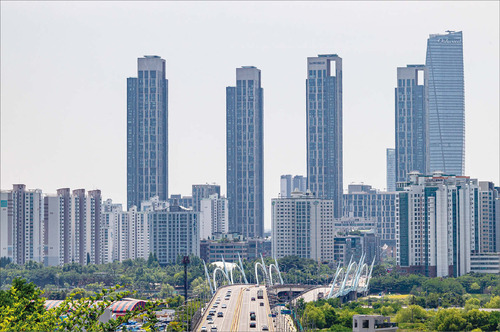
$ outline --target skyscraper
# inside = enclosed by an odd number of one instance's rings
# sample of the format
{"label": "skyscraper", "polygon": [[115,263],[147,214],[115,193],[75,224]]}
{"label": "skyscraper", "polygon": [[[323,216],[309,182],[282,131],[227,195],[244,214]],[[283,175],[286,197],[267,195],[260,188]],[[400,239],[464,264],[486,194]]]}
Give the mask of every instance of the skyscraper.
{"label": "skyscraper", "polygon": [[343,176],[342,137],[342,59],[337,54],[323,55],[308,58],[308,70],[306,84],[307,136],[307,177],[308,187],[317,198],[334,200],[334,216],[339,218],[342,214]]}
{"label": "skyscraper", "polygon": [[236,86],[226,88],[227,172],[227,191],[229,203],[229,231],[239,233],[247,237],[261,237],[263,233],[264,220],[263,187],[263,90],[261,86],[261,71],[252,65],[236,69]]}
{"label": "skyscraper", "polygon": [[138,78],[127,78],[127,207],[140,206],[141,201],[147,200],[154,196],[159,196],[159,200],[167,200],[168,196],[168,83],[166,77],[165,61],[158,56],[146,56],[138,59]]}
{"label": "skyscraper", "polygon": [[441,171],[447,174],[464,175],[465,133],[464,77],[462,32],[447,31],[447,34],[434,34],[429,37],[427,47],[426,66],[428,70],[426,78],[429,109],[429,134],[430,172]]}
{"label": "skyscraper", "polygon": [[386,151],[386,181],[387,191],[390,192],[394,192],[396,189],[396,168],[395,153],[395,149],[393,148],[387,148]]}
{"label": "skyscraper", "polygon": [[427,159],[428,151],[427,116],[427,102],[424,76],[425,78],[426,69],[424,65],[409,65],[406,67],[397,67],[397,86],[395,89],[395,150],[396,182],[403,182],[408,180],[406,176],[414,170],[422,174],[428,174],[428,163]]}

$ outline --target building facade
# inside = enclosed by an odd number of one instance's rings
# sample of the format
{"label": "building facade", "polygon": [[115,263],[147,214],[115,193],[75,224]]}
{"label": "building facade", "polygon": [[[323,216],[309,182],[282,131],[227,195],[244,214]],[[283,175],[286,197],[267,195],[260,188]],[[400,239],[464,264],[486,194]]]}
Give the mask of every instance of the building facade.
{"label": "building facade", "polygon": [[292,175],[281,175],[280,180],[280,197],[286,198],[291,197],[291,193],[296,189],[301,192],[307,192],[307,178],[301,175],[297,175],[292,177]]}
{"label": "building facade", "polygon": [[181,206],[172,206],[167,209],[151,211],[148,215],[149,227],[150,251],[154,253],[162,265],[175,262],[178,255],[200,255],[199,213]]}
{"label": "building facade", "polygon": [[127,207],[140,206],[141,202],[149,199],[154,196],[158,196],[162,200],[166,200],[168,196],[168,83],[166,77],[166,62],[158,56],[145,56],[138,59],[138,78],[127,78]]}
{"label": "building facade", "polygon": [[272,199],[272,256],[278,258],[292,255],[312,259],[323,262],[324,261],[333,262],[334,258],[333,238],[335,234],[334,219],[333,215],[334,211],[334,200],[317,199],[312,193],[293,192],[290,198],[278,198]]}
{"label": "building facade", "polygon": [[477,222],[475,225],[475,232],[476,237],[475,242],[475,246],[472,250],[476,253],[494,253],[500,251],[500,211],[498,210],[497,203],[499,200],[500,195],[497,189],[492,182],[483,181],[479,181],[479,189],[477,194],[478,208]]}
{"label": "building facade", "polygon": [[396,189],[396,170],[395,149],[393,148],[387,148],[386,151],[386,188],[388,192],[394,192]]}
{"label": "building facade", "polygon": [[446,174],[463,175],[465,171],[465,118],[464,85],[463,46],[462,32],[447,31],[447,34],[433,34],[428,38],[426,60],[427,74],[425,78],[428,99],[429,127],[429,172],[441,171]]}
{"label": "building facade", "polygon": [[263,90],[261,86],[261,71],[255,67],[247,66],[236,69],[236,87],[227,87],[226,91],[227,169],[227,194],[229,202],[229,231],[237,232],[247,237],[262,237],[264,229],[264,212],[263,195],[264,191],[263,174]]}
{"label": "building facade", "polygon": [[342,129],[342,58],[335,54],[330,55],[320,55],[316,57],[308,57],[307,62],[306,97],[306,104],[307,166],[307,176],[308,188],[317,198],[333,200],[335,205],[334,216],[338,218],[342,215],[343,176]]}
{"label": "building facade", "polygon": [[209,239],[213,237],[213,234],[218,233],[224,234],[229,232],[228,217],[228,200],[224,197],[219,197],[217,193],[211,195],[207,198],[201,199],[200,208],[200,239]]}
{"label": "building facade", "polygon": [[200,184],[196,185],[192,185],[193,210],[199,212],[201,211],[200,206],[202,198],[203,199],[209,198],[211,195],[216,194],[220,197],[220,185],[212,184]]}
{"label": "building facade", "polygon": [[399,198],[397,225],[398,242],[397,257],[397,264],[411,272],[419,272],[429,276],[439,277],[448,276],[460,276],[471,271],[470,260],[471,252],[475,246],[475,228],[478,207],[477,200],[478,184],[476,180],[463,176],[449,176],[437,172],[430,176],[423,176],[415,172],[410,174],[410,181],[406,183],[398,183],[400,191]]}
{"label": "building facade", "polygon": [[404,181],[408,181],[407,176],[411,171],[416,171],[422,174],[428,174],[428,129],[427,131],[428,117],[425,80],[426,74],[426,67],[423,65],[407,65],[407,67],[397,67],[397,86],[395,90],[395,153],[396,181],[393,183]]}
{"label": "building facade", "polygon": [[380,192],[367,185],[349,185],[348,194],[344,194],[343,214],[345,218],[359,218],[371,220],[376,223],[376,229],[382,244],[387,244],[390,246],[395,246],[396,236],[396,209],[398,200],[398,196],[396,192]]}

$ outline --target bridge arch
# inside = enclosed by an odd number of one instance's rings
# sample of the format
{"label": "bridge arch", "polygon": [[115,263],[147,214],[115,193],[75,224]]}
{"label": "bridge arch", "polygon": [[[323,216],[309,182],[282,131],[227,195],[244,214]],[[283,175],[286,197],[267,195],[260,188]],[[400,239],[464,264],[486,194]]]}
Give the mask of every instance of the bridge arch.
{"label": "bridge arch", "polygon": [[233,283],[225,271],[219,267],[218,267],[214,270],[213,275],[213,281],[215,292],[217,289],[217,284],[216,280],[217,272],[218,272],[222,273],[223,277],[227,280],[230,285]]}

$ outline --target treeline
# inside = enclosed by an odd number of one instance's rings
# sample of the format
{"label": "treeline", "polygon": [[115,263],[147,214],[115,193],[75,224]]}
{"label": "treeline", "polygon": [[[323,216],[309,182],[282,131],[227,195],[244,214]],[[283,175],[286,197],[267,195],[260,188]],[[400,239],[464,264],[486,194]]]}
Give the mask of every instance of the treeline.
{"label": "treeline", "polygon": [[[352,331],[352,319],[354,315],[367,315],[378,314],[392,317],[391,321],[398,323],[399,328],[408,331],[496,331],[500,330],[500,311],[480,311],[476,305],[469,306],[470,303],[478,303],[478,299],[470,299],[464,309],[455,308],[434,310],[427,310],[417,305],[411,305],[403,307],[402,303],[385,301],[375,303],[371,306],[365,301],[351,302],[342,306],[337,298],[307,303],[299,300],[293,309],[297,312],[300,324],[306,329],[332,331]],[[500,297],[494,297],[488,304],[496,308],[500,307]]]}

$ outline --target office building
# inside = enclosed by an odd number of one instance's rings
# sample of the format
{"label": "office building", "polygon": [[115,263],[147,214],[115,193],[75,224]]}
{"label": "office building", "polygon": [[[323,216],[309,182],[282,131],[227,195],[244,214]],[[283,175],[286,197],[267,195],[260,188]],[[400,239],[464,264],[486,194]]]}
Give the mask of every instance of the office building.
{"label": "office building", "polygon": [[433,277],[451,276],[456,277],[463,275],[471,271],[471,252],[475,246],[475,226],[478,207],[476,201],[478,186],[477,180],[462,176],[451,176],[436,172],[431,176],[423,176],[415,172],[410,174],[410,181],[406,183],[398,183],[399,204],[397,210],[397,263],[409,272],[418,272]]}
{"label": "office building", "polygon": [[488,253],[472,254],[470,258],[471,260],[471,272],[476,273],[481,273],[500,274],[500,252],[491,252],[493,253]]}
{"label": "office building", "polygon": [[428,174],[428,160],[427,162],[428,150],[427,115],[427,102],[425,85],[426,67],[423,65],[409,65],[406,67],[397,67],[397,86],[395,90],[395,150],[396,182],[408,181],[407,176],[411,171],[416,171],[422,174]]}
{"label": "office building", "polygon": [[172,194],[168,200],[169,207],[170,206],[181,206],[188,209],[192,209],[194,205],[194,201],[192,196],[182,196],[179,194]]}
{"label": "office building", "polygon": [[395,149],[391,148],[387,148],[386,151],[386,188],[388,192],[394,192],[396,189],[396,168],[395,153]]}
{"label": "office building", "polygon": [[199,212],[195,212],[191,209],[187,209],[181,206],[171,206],[167,209],[150,211],[148,217],[149,227],[150,251],[154,253],[162,265],[175,262],[178,255],[194,255],[199,256],[200,252]]}
{"label": "office building", "polygon": [[303,193],[294,191],[289,198],[278,198],[272,199],[272,257],[281,258],[287,256],[295,256],[312,259],[323,262],[324,261],[333,262],[334,256],[333,240],[335,232],[333,215],[334,211],[334,200],[317,199],[311,192]]}
{"label": "office building", "polygon": [[166,200],[168,196],[168,83],[166,77],[166,62],[158,56],[145,56],[138,59],[138,78],[127,78],[127,207],[140,206],[141,202],[149,199],[154,196],[159,196],[160,200]]}
{"label": "office building", "polygon": [[211,239],[215,233],[220,233],[224,234],[229,232],[228,223],[228,200],[224,197],[219,197],[217,193],[211,195],[207,198],[201,199],[200,206],[200,239]]}
{"label": "office building", "polygon": [[227,197],[229,201],[229,232],[237,232],[247,237],[262,237],[264,229],[264,212],[263,195],[264,191],[263,174],[263,90],[261,86],[261,71],[255,67],[247,66],[236,69],[236,87],[226,87],[226,91],[227,169]]}
{"label": "office building", "polygon": [[465,118],[464,85],[463,46],[462,32],[447,31],[447,34],[433,34],[428,38],[426,61],[427,74],[425,78],[428,99],[429,147],[429,172],[441,171],[447,174],[464,175],[465,147]]}
{"label": "office building", "polygon": [[280,197],[287,198],[291,197],[291,193],[296,190],[303,192],[307,192],[307,178],[301,175],[297,175],[292,177],[292,175],[281,175],[280,182]]}
{"label": "office building", "polygon": [[200,204],[202,199],[205,199],[210,197],[211,195],[216,194],[220,197],[220,186],[215,184],[200,184],[196,185],[192,185],[193,210],[197,212],[200,212]]}
{"label": "office building", "polygon": [[348,187],[348,194],[343,195],[344,200],[343,209],[344,218],[358,218],[370,220],[375,222],[377,233],[380,237],[381,243],[391,246],[396,246],[396,209],[398,198],[396,192],[381,192],[374,189],[369,185],[350,184]]}
{"label": "office building", "polygon": [[307,176],[308,188],[317,198],[334,200],[334,216],[337,218],[342,216],[343,174],[342,133],[342,59],[337,54],[331,55],[321,55],[307,58],[306,102],[307,120]]}

